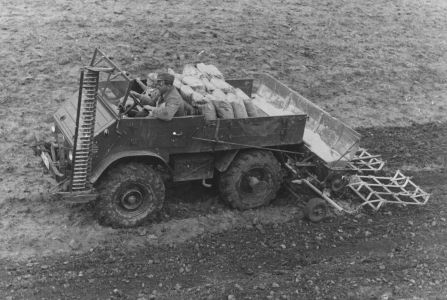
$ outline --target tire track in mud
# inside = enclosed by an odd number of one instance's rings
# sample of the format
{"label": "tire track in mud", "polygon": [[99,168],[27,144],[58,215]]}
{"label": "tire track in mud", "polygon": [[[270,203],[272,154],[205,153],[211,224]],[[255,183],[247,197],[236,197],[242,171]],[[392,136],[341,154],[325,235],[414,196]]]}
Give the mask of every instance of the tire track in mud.
{"label": "tire track in mud", "polygon": [[[434,267],[443,269],[447,266],[447,260],[436,260],[432,257],[421,259],[413,248],[419,247],[409,239],[388,239],[389,243],[374,240],[375,235],[366,240],[349,238],[332,241],[319,235],[330,230],[337,232],[342,229],[346,234],[355,229],[348,221],[335,227],[328,223],[321,225],[304,223],[296,219],[282,225],[272,224],[257,228],[240,230],[236,229],[209,236],[197,237],[177,247],[160,246],[154,247],[150,246],[132,251],[121,247],[97,249],[83,255],[48,259],[15,265],[9,268],[9,275],[2,274],[4,285],[0,287],[9,296],[11,289],[24,296],[80,298],[84,297],[107,298],[121,292],[123,299],[134,299],[139,294],[156,294],[158,299],[169,299],[202,298],[211,295],[215,298],[234,293],[239,298],[249,296],[254,298],[268,296],[272,290],[279,294],[287,295],[291,299],[334,295],[345,297],[363,298],[373,293],[374,298],[391,289],[395,295],[408,296],[419,291],[417,286],[423,284],[425,292],[434,290],[424,280],[429,277],[418,277],[418,273]],[[359,226],[371,225],[366,218],[359,219]],[[407,289],[399,285],[403,280]],[[440,270],[436,276],[443,278]],[[319,243],[307,243],[311,240]],[[412,247],[402,247],[408,244]]]}

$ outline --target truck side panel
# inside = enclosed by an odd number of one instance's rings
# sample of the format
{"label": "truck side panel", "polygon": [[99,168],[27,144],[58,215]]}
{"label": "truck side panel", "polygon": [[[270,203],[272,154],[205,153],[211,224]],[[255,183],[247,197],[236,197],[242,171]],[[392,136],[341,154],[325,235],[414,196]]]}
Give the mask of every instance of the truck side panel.
{"label": "truck side panel", "polygon": [[208,122],[193,138],[199,141],[203,141],[203,147],[207,147],[206,142],[210,143],[215,151],[222,150],[237,149],[251,147],[266,147],[298,144],[302,143],[306,119],[306,115],[294,115],[290,116],[268,117],[261,117],[241,119],[222,119]]}
{"label": "truck side panel", "polygon": [[[175,118],[168,122],[152,118],[133,118],[121,119],[117,124],[113,124],[106,130],[96,136],[93,147],[93,167],[95,180],[101,175],[95,170],[100,167],[104,171],[113,161],[110,157],[124,158],[128,152],[130,157],[138,152],[143,160],[144,158],[142,153],[147,152],[174,167],[177,161],[178,170],[182,170],[177,176],[177,180],[183,180],[188,177],[188,166],[180,159],[180,155],[200,154],[207,155],[215,152],[250,148],[275,147],[290,145],[297,145],[302,143],[306,119],[306,115],[293,115],[291,116],[267,117],[240,119],[226,119],[211,121],[206,121],[203,116],[192,116]],[[203,170],[195,172],[199,174],[207,174],[206,177],[212,176],[209,170],[209,161],[214,161],[214,159],[204,159]]]}

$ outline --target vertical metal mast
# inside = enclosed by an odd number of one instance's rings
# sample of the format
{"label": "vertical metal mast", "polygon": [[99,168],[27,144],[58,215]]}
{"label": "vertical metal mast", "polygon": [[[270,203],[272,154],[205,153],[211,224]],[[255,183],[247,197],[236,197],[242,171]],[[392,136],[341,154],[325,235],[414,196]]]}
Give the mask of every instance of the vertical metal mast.
{"label": "vertical metal mast", "polygon": [[96,97],[98,89],[99,71],[97,68],[91,67],[84,67],[81,74],[81,84],[79,92],[78,111],[77,115],[75,135],[74,140],[73,163],[72,183],[71,188],[73,192],[78,191],[84,191],[88,189],[87,183],[89,174],[91,173],[92,155],[92,149],[95,125],[96,107]]}

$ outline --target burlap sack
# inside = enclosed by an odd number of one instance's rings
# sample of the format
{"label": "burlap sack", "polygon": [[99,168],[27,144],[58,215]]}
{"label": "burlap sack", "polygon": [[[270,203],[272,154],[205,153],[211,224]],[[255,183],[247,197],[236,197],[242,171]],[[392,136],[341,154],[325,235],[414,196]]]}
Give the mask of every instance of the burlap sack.
{"label": "burlap sack", "polygon": [[182,75],[187,76],[191,76],[199,78],[202,76],[202,73],[196,68],[192,65],[190,64],[186,64],[183,69]]}
{"label": "burlap sack", "polygon": [[193,92],[192,88],[186,85],[182,85],[180,89],[180,93],[184,100],[188,102],[189,103],[191,103],[192,99],[191,97],[194,91]]}
{"label": "burlap sack", "polygon": [[196,65],[198,70],[203,74],[210,79],[210,78],[214,77],[222,79],[224,78],[223,74],[218,70],[218,68],[213,65],[206,65],[202,63],[200,63]]}
{"label": "burlap sack", "polygon": [[204,84],[206,91],[206,92],[211,93],[217,88],[212,84],[211,83],[207,78],[203,77],[202,79],[202,83]]}
{"label": "burlap sack", "polygon": [[248,116],[244,103],[244,101],[240,98],[236,96],[237,95],[233,93],[229,93],[225,96],[227,96],[227,100],[231,105],[233,109],[235,119],[236,118],[247,118]]}
{"label": "burlap sack", "polygon": [[205,119],[208,120],[216,120],[217,118],[216,111],[215,107],[211,101],[206,101],[201,104],[196,106],[198,109],[200,114],[205,116]]}
{"label": "burlap sack", "polygon": [[212,94],[211,96],[212,102],[215,106],[216,112],[218,118],[227,119],[232,119],[234,118],[234,114],[233,109],[230,103],[226,100],[226,96],[223,92],[219,90],[215,90]]}
{"label": "burlap sack", "polygon": [[211,93],[212,99],[213,100],[225,101],[226,100],[226,96],[225,93],[218,89],[216,89]]}
{"label": "burlap sack", "polygon": [[205,86],[202,81],[202,80],[196,77],[192,76],[184,76],[182,80],[182,82],[186,85],[190,86],[193,90],[198,92],[205,93]]}
{"label": "burlap sack", "polygon": [[233,92],[233,87],[222,79],[216,78],[212,78],[210,81],[211,85],[212,83],[216,88],[221,90],[225,93]]}
{"label": "burlap sack", "polygon": [[179,79],[175,78],[173,84],[173,86],[180,90],[181,86],[183,85],[181,81]]}
{"label": "burlap sack", "polygon": [[236,96],[237,96],[243,100],[247,100],[251,98],[241,90],[242,89],[236,88],[235,91]]}
{"label": "burlap sack", "polygon": [[191,96],[192,102],[193,104],[197,104],[200,105],[205,103],[206,101],[204,95],[203,95],[199,93],[194,91]]}
{"label": "burlap sack", "polygon": [[234,119],[234,113],[231,104],[226,101],[213,100],[212,102],[216,110],[217,117],[223,119]]}
{"label": "burlap sack", "polygon": [[248,117],[256,117],[260,116],[258,112],[258,110],[254,103],[253,104],[252,99],[245,99],[247,100],[243,100],[243,102],[245,106],[247,113]]}

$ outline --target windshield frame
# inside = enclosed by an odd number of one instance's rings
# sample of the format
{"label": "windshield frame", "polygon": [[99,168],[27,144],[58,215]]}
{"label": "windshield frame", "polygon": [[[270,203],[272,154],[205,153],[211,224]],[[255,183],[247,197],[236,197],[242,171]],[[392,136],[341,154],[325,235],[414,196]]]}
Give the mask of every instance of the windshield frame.
{"label": "windshield frame", "polygon": [[[101,71],[101,73],[106,74],[106,80],[101,80],[98,84],[98,90],[97,95],[100,100],[106,105],[106,107],[118,117],[120,118],[121,114],[116,111],[110,102],[104,95],[108,88],[113,92],[113,90],[109,86],[113,86],[114,82],[123,82],[123,81],[127,83],[127,87],[125,88],[124,99],[122,103],[123,107],[125,107],[131,89],[135,84],[135,79],[131,79],[126,71],[124,71],[116,64],[112,61],[112,57],[106,55],[104,52],[97,48],[96,47],[90,63],[90,67],[103,68],[107,71]],[[121,78],[124,80],[115,80]]]}

